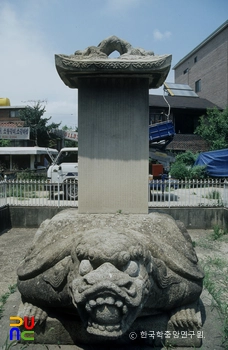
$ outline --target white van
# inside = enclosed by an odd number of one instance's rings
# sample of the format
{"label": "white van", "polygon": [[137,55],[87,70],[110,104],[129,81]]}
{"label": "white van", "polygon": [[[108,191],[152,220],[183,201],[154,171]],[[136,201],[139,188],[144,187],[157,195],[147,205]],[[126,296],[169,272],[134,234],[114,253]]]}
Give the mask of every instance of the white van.
{"label": "white van", "polygon": [[61,150],[56,158],[53,162],[49,167],[47,172],[47,176],[48,180],[51,185],[51,192],[53,193],[59,186],[59,190],[64,192],[66,198],[71,199],[78,199],[78,147],[73,147],[71,148],[65,148],[61,149]]}

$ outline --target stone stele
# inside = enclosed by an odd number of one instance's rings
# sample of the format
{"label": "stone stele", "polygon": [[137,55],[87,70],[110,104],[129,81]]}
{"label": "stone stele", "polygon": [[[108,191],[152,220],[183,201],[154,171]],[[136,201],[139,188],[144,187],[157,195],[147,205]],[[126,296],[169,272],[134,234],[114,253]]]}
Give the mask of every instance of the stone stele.
{"label": "stone stele", "polygon": [[[78,153],[79,157],[78,190],[78,213],[116,213],[119,209],[124,213],[148,213],[148,174],[149,142],[148,123],[149,89],[161,86],[169,72],[171,63],[171,55],[154,55],[152,51],[147,51],[140,48],[135,48],[129,43],[122,39],[113,36],[104,40],[97,46],[91,46],[83,50],[79,50],[70,56],[64,55],[55,55],[55,61],[57,72],[64,83],[69,87],[78,89],[78,123],[79,137],[78,142],[79,146]],[[108,56],[115,51],[119,52],[119,57],[115,58]]]}
{"label": "stone stele", "polygon": [[[181,224],[168,215],[156,213],[146,214],[77,214],[73,208],[62,211],[50,220],[44,221],[37,232],[32,246],[18,268],[18,288],[22,297],[22,304],[19,310],[19,316],[35,316],[35,342],[57,343],[90,344],[132,344],[131,334],[139,334],[134,343],[140,342],[151,345],[171,344],[181,346],[200,346],[201,340],[196,337],[201,328],[201,314],[198,301],[202,290],[203,273],[199,265],[190,237]],[[147,339],[139,339],[141,331],[153,332],[162,332],[163,337],[147,337]],[[174,332],[187,332],[192,335],[184,339],[173,338]]]}

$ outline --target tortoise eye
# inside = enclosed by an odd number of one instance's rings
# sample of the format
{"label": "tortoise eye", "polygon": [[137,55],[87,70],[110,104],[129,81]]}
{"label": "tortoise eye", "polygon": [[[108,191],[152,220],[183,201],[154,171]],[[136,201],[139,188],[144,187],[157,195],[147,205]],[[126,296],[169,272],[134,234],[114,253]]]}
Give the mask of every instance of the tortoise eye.
{"label": "tortoise eye", "polygon": [[89,260],[82,260],[79,267],[79,272],[81,276],[83,276],[87,274],[93,270],[93,268]]}
{"label": "tortoise eye", "polygon": [[139,264],[135,261],[131,260],[131,262],[130,260],[126,266],[125,264],[125,267],[123,271],[129,275],[129,276],[133,277],[137,277],[139,273]]}

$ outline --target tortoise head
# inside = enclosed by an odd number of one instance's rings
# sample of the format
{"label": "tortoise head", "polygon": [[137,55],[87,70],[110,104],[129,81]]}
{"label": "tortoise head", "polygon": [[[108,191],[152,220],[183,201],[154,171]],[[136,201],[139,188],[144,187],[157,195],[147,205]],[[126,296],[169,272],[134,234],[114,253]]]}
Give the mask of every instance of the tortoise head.
{"label": "tortoise head", "polygon": [[70,273],[68,277],[69,288],[72,300],[77,309],[86,329],[89,333],[110,338],[118,337],[126,332],[140,313],[148,298],[153,284],[153,280],[151,276],[152,270],[152,258],[150,252],[143,247],[142,243],[135,239],[135,232],[131,232],[127,234],[115,231],[111,230],[89,230],[76,247],[72,251],[73,265]]}

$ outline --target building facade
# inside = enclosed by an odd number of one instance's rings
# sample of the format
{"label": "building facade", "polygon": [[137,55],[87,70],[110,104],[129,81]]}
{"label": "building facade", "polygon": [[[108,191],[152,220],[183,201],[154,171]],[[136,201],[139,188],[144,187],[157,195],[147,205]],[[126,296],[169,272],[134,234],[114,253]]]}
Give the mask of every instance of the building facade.
{"label": "building facade", "polygon": [[[209,150],[209,147],[206,142],[199,135],[195,135],[194,132],[199,123],[199,119],[202,115],[206,115],[207,109],[210,108],[219,107],[206,99],[197,97],[175,96],[165,96],[165,100],[162,95],[149,95],[149,124],[152,125],[156,123],[164,122],[168,119],[173,122],[174,128],[176,134],[172,142],[167,146],[167,150],[178,152],[183,152],[189,150],[193,152],[203,152]],[[169,112],[169,106],[170,108],[170,115]]]}
{"label": "building facade", "polygon": [[219,106],[222,110],[228,106],[228,20],[224,23],[201,43],[176,64],[173,68],[175,72],[175,84],[187,84],[197,93],[199,97],[204,98]]}
{"label": "building facade", "polygon": [[23,126],[24,124],[25,123],[21,120],[19,115],[21,110],[25,108],[26,107],[18,106],[0,106],[0,123],[3,124],[11,124],[15,126]]}
{"label": "building facade", "polygon": [[12,133],[12,137],[4,137],[4,132],[9,134],[13,130],[17,128],[23,128],[25,122],[20,119],[20,111],[26,108],[24,107],[26,106],[11,106],[10,104],[10,100],[7,98],[0,98],[0,140],[5,139],[6,139],[10,142],[10,146],[27,146],[27,140],[19,139],[21,138],[14,137],[15,133]]}

